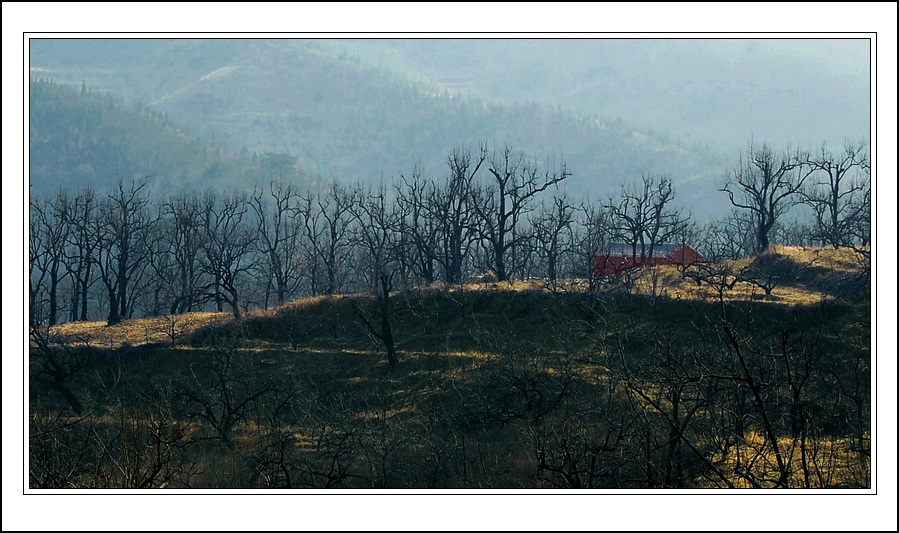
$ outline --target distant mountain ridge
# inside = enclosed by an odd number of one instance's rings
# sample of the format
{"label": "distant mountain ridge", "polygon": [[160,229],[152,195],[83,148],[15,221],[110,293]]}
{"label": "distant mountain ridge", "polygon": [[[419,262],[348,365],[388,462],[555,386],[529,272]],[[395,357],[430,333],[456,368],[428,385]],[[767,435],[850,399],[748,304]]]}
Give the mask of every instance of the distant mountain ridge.
{"label": "distant mountain ridge", "polygon": [[[708,143],[726,149],[741,147],[751,135],[775,144],[840,144],[845,137],[867,138],[870,127],[870,42],[865,39],[795,39],[606,38],[599,34],[596,38],[494,39],[369,39],[348,40],[341,43],[358,55],[415,72],[438,84],[446,84],[456,90],[502,104],[525,99],[611,117],[620,116],[689,142]],[[476,70],[490,72],[491,76],[471,76]]]}
{"label": "distant mountain ridge", "polygon": [[[188,187],[200,191],[210,187],[215,188],[250,189],[272,174],[270,162],[277,159],[266,154],[258,156],[245,152],[233,153],[222,142],[203,138],[172,123],[165,115],[147,108],[125,103],[109,94],[96,94],[83,85],[80,89],[48,80],[32,79],[29,90],[30,129],[29,134],[29,173],[32,194],[51,195],[61,188],[72,192],[88,185],[102,193],[119,180],[148,178],[151,192],[164,194]],[[297,170],[290,175],[296,181],[304,180]]]}
{"label": "distant mountain ridge", "polygon": [[[724,206],[717,189],[723,173],[736,162],[703,144],[682,144],[661,129],[638,128],[626,118],[604,118],[597,114],[533,102],[496,103],[469,95],[450,84],[432,83],[427,73],[416,74],[399,63],[390,69],[340,41],[284,40],[36,40],[30,45],[32,74],[70,84],[86,83],[93,91],[108,92],[167,116],[172,122],[205,138],[213,136],[235,152],[245,148],[251,153],[282,152],[297,158],[299,172],[314,181],[337,179],[346,182],[390,179],[420,163],[427,176],[443,176],[446,156],[454,146],[489,142],[499,147],[508,144],[540,160],[565,161],[573,177],[566,182],[568,190],[597,199],[617,194],[621,184],[633,182],[644,173],[671,174],[679,202],[692,208],[697,215],[720,213]],[[561,83],[558,94],[583,93],[585,86],[567,87]],[[196,170],[188,170],[183,183],[199,181]],[[510,94],[521,94],[516,79],[510,79]],[[462,87],[472,80],[457,78]],[[534,83],[551,83],[536,77]]]}

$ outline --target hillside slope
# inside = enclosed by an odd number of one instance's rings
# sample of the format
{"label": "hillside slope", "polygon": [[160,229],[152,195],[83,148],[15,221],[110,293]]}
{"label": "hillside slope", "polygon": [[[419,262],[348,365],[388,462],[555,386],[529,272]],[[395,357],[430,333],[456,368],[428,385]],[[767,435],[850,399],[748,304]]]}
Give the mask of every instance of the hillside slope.
{"label": "hillside slope", "polygon": [[711,152],[682,144],[616,118],[611,120],[589,113],[574,113],[559,107],[551,108],[533,103],[499,104],[460,95],[402,72],[364,62],[333,43],[302,40],[198,40],[102,41],[37,41],[32,44],[31,69],[43,76],[72,84],[84,80],[93,89],[110,92],[167,114],[176,123],[223,140],[233,150],[285,152],[297,157],[301,166],[319,177],[344,181],[368,181],[395,176],[419,162],[431,176],[445,172],[445,157],[455,145],[488,142],[524,150],[540,160],[565,161],[572,176],[567,187],[575,193],[590,193],[595,199],[616,193],[618,186],[648,172],[671,174],[682,203],[693,206],[696,212],[716,211],[723,204],[712,201],[725,164]]}
{"label": "hillside slope", "polygon": [[765,302],[599,297],[583,293],[503,290],[487,286],[486,290],[428,291],[395,295],[388,313],[399,363],[387,365],[383,338],[375,334],[385,307],[370,297],[317,298],[296,303],[272,315],[204,327],[159,344],[113,346],[76,339],[56,347],[37,341],[30,352],[29,485],[35,488],[479,489],[870,488],[872,476],[870,299],[862,297],[810,306],[791,306]]}
{"label": "hillside slope", "polygon": [[[528,99],[573,110],[625,118],[681,139],[730,150],[743,145],[750,136],[778,145],[839,144],[846,138],[867,138],[870,127],[870,43],[865,39],[702,39],[606,38],[601,35],[585,39],[361,39],[344,41],[344,45],[360,55],[418,73],[435,82],[500,104]],[[490,72],[489,76],[474,75],[477,71]]]}
{"label": "hillside slope", "polygon": [[[219,141],[202,138],[195,133],[177,125],[164,114],[121,101],[109,94],[98,94],[84,85],[80,89],[44,79],[31,79],[29,94],[29,169],[32,192],[52,196],[59,188],[73,190],[90,185],[96,190],[105,191],[118,180],[149,177],[152,191],[169,192],[191,185],[196,189],[215,188],[245,188],[262,179],[266,174],[262,158],[255,158],[248,154],[233,153]],[[295,177],[299,180],[299,168]]]}

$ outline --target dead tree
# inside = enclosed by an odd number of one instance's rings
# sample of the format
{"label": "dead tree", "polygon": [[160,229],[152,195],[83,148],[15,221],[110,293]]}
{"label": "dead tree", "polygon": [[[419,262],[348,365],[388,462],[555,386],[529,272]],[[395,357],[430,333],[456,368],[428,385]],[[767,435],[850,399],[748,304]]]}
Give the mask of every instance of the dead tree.
{"label": "dead tree", "polygon": [[392,308],[390,296],[394,274],[387,275],[383,273],[379,276],[380,286],[377,298],[378,304],[377,322],[374,321],[355,304],[354,311],[357,317],[362,321],[370,335],[379,340],[386,350],[388,367],[392,372],[399,364],[391,322]]}
{"label": "dead tree", "polygon": [[870,167],[864,143],[854,143],[846,141],[842,155],[835,155],[824,145],[814,157],[807,155],[802,163],[811,171],[816,180],[801,193],[804,203],[810,206],[814,213],[816,226],[815,237],[835,248],[855,243],[867,246],[870,239],[870,192],[871,188]]}
{"label": "dead tree", "polygon": [[211,196],[207,196],[204,207],[204,229],[202,269],[213,279],[204,288],[203,293],[207,299],[214,299],[221,305],[222,300],[230,305],[235,319],[241,319],[239,303],[239,289],[240,277],[250,269],[250,249],[252,245],[252,236],[243,219],[249,209],[245,197],[238,195],[232,195],[218,202]]}
{"label": "dead tree", "polygon": [[95,235],[90,228],[91,221],[96,215],[97,204],[95,200],[94,193],[90,187],[86,187],[78,192],[73,200],[71,209],[67,211],[66,216],[67,223],[70,227],[67,243],[66,269],[73,283],[71,310],[71,321],[88,319],[88,291],[95,281],[94,273],[95,253],[98,243]]}
{"label": "dead tree", "polygon": [[747,155],[741,158],[737,169],[728,173],[722,191],[727,193],[731,202],[735,207],[750,211],[753,215],[757,241],[756,252],[760,253],[770,247],[769,234],[780,216],[798,201],[798,194],[809,173],[800,166],[798,158],[787,153],[778,156],[769,144],[757,145],[750,143]]}
{"label": "dead tree", "polygon": [[300,254],[302,231],[302,219],[299,215],[298,196],[289,185],[272,182],[269,186],[269,197],[264,196],[262,190],[256,190],[250,198],[249,203],[256,215],[256,230],[254,242],[256,249],[262,256],[266,281],[266,307],[268,303],[269,290],[274,289],[279,306],[296,293],[300,279]]}
{"label": "dead tree", "polygon": [[666,176],[658,178],[650,174],[641,176],[641,183],[635,188],[622,187],[621,195],[616,199],[610,198],[605,206],[610,214],[611,229],[613,236],[631,247],[633,261],[641,262],[654,256],[656,246],[667,242],[684,231],[687,221],[677,209],[672,209],[671,205],[674,195],[671,178]]}
{"label": "dead tree", "polygon": [[147,180],[132,183],[127,190],[122,181],[117,184],[113,192],[108,195],[107,199],[99,208],[99,216],[92,227],[97,234],[99,257],[98,265],[102,281],[107,291],[109,302],[108,324],[112,325],[131,315],[134,306],[133,293],[147,265],[147,259],[150,249],[151,235],[158,223],[158,218],[151,216],[148,209],[149,199],[143,191],[147,184]]}
{"label": "dead tree", "polygon": [[558,170],[540,170],[536,164],[527,160],[524,153],[515,153],[512,148],[507,146],[499,153],[494,153],[489,163],[488,169],[493,178],[489,185],[479,191],[474,206],[479,216],[478,232],[490,253],[493,268],[499,281],[507,281],[516,266],[516,248],[529,237],[520,231],[521,218],[529,211],[531,202],[538,194],[559,183],[570,176],[565,163],[561,164]]}

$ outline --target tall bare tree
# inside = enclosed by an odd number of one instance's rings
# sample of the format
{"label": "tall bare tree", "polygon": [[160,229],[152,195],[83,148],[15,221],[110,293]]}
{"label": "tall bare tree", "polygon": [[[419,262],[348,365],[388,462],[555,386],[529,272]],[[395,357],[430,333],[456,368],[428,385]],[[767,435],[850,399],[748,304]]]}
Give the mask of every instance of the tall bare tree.
{"label": "tall bare tree", "polygon": [[560,277],[563,257],[572,244],[572,238],[573,208],[569,203],[567,196],[563,193],[553,197],[551,206],[544,205],[531,221],[538,257],[542,260],[544,273],[551,286],[555,287],[556,281]]}
{"label": "tall bare tree", "polygon": [[402,185],[396,187],[397,193],[396,201],[401,220],[398,228],[404,252],[400,254],[400,260],[404,263],[409,262],[408,268],[428,286],[435,281],[439,255],[439,240],[441,233],[441,219],[432,215],[433,205],[430,200],[435,196],[436,186],[433,181],[423,178],[420,165],[415,165],[408,177],[401,174]]}
{"label": "tall bare tree", "polygon": [[474,181],[487,156],[487,146],[482,144],[476,156],[469,148],[456,147],[448,157],[449,175],[444,185],[434,189],[428,199],[429,213],[441,225],[441,253],[438,259],[443,267],[446,282],[450,284],[462,282],[468,254],[476,238],[477,214],[473,207],[473,193]]}
{"label": "tall bare tree", "polygon": [[204,292],[207,298],[213,298],[219,303],[223,301],[230,305],[235,319],[241,319],[239,296],[240,277],[249,271],[253,238],[244,218],[248,212],[249,208],[246,197],[235,193],[218,201],[213,197],[208,195],[204,202],[204,228],[202,268],[213,280],[206,285]]}
{"label": "tall bare tree", "polygon": [[157,224],[158,219],[150,215],[148,207],[149,199],[144,190],[147,184],[146,180],[134,181],[127,188],[121,180],[99,207],[99,216],[94,227],[99,236],[99,259],[98,264],[102,281],[107,291],[109,302],[108,324],[112,325],[130,316],[134,309],[133,292],[146,266],[146,259],[149,253],[150,235]]}
{"label": "tall bare tree", "polygon": [[357,317],[362,321],[370,335],[379,340],[385,347],[389,370],[393,370],[398,366],[399,362],[393,330],[392,321],[393,306],[389,295],[393,289],[393,281],[394,273],[380,273],[377,282],[379,286],[375,289],[377,293],[377,317],[373,320],[355,304],[354,311]]}
{"label": "tall bare tree", "polygon": [[488,248],[493,269],[499,281],[508,280],[515,266],[515,250],[528,236],[521,233],[520,222],[523,216],[530,210],[533,199],[551,186],[561,182],[570,176],[565,163],[561,164],[558,170],[541,169],[534,163],[528,160],[523,152],[515,152],[511,147],[507,146],[498,152],[494,152],[490,159],[488,169],[493,178],[486,187],[480,190],[474,206],[479,216],[478,232]]}
{"label": "tall bare tree", "polygon": [[163,203],[159,208],[161,220],[160,244],[164,255],[170,260],[168,275],[157,269],[158,283],[168,282],[174,285],[174,292],[169,312],[173,314],[193,311],[198,302],[200,281],[200,254],[203,242],[204,207],[201,198],[196,195],[177,195]]}
{"label": "tall bare tree", "polygon": [[78,192],[74,198],[71,206],[66,215],[66,220],[70,228],[68,235],[68,249],[66,263],[66,267],[73,284],[71,310],[71,320],[88,320],[88,293],[95,280],[93,275],[94,257],[98,243],[96,234],[90,228],[91,221],[96,215],[97,204],[93,189],[89,187],[85,187]]}
{"label": "tall bare tree", "polygon": [[799,157],[788,153],[776,154],[774,149],[765,142],[760,146],[751,141],[745,157],[741,156],[739,167],[726,175],[724,187],[720,191],[727,192],[731,202],[735,207],[750,211],[753,215],[757,241],[756,252],[763,252],[770,246],[769,234],[780,216],[799,201],[798,195],[809,172],[802,168]]}
{"label": "tall bare tree", "polygon": [[576,259],[575,271],[578,275],[590,280],[589,289],[591,293],[596,287],[596,280],[593,274],[594,258],[609,251],[609,244],[611,227],[609,209],[592,202],[588,198],[577,207],[578,214],[573,231],[573,253]]}
{"label": "tall bare tree", "polygon": [[357,222],[355,229],[355,240],[361,261],[357,261],[366,287],[377,288],[384,274],[392,276],[396,269],[396,246],[401,223],[400,213],[394,204],[389,199],[386,186],[382,184],[370,188],[364,195],[359,195],[360,200],[354,203],[352,210]]}
{"label": "tall bare tree", "polygon": [[[354,193],[334,181],[326,192],[321,194],[315,203],[316,217],[312,218],[307,217],[305,222],[307,237],[313,244],[315,254],[325,270],[327,280],[325,290],[325,294],[334,294],[343,288],[346,267],[350,260],[350,235],[352,216],[351,210],[356,200]],[[320,227],[309,223],[318,221],[320,216]]]}
{"label": "tall bare tree", "polygon": [[32,328],[45,321],[42,300],[43,285],[48,269],[48,260],[47,247],[41,227],[41,217],[40,212],[45,208],[37,197],[33,196],[29,200],[29,268],[28,273],[29,295],[29,323]]}
{"label": "tall bare tree", "polygon": [[39,280],[47,279],[47,323],[51,326],[57,323],[59,318],[59,300],[58,295],[60,284],[64,277],[66,244],[70,229],[66,217],[72,205],[65,191],[60,191],[56,196],[44,201],[37,199],[29,204],[35,218],[35,224],[31,230],[38,233],[35,237],[41,245],[34,250],[35,260],[34,264],[41,272]]}
{"label": "tall bare tree", "polygon": [[842,155],[834,154],[825,144],[814,156],[807,154],[802,164],[811,170],[814,179],[802,193],[803,202],[810,206],[814,213],[816,225],[815,237],[835,248],[852,243],[866,245],[870,239],[870,192],[871,188],[870,167],[865,144],[846,141]]}
{"label": "tall bare tree", "polygon": [[255,190],[249,201],[256,216],[256,232],[255,247],[264,259],[264,271],[267,279],[266,288],[266,305],[268,302],[268,294],[273,286],[279,305],[283,304],[287,298],[296,294],[300,280],[300,255],[302,232],[302,220],[299,216],[299,197],[290,186],[282,183],[270,182],[269,193],[266,197],[261,189]]}

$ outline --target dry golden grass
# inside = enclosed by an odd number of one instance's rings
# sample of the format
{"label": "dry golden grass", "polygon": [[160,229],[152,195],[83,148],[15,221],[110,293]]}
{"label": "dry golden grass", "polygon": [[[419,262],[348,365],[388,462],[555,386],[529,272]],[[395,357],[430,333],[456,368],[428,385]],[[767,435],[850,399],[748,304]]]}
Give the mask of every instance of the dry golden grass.
{"label": "dry golden grass", "polygon": [[771,252],[791,257],[795,261],[813,265],[832,267],[836,269],[852,272],[859,270],[861,259],[859,252],[851,248],[834,249],[830,247],[810,247],[790,246],[775,244],[770,247]]}
{"label": "dry golden grass", "polygon": [[[672,265],[663,265],[634,270],[628,273],[634,280],[631,294],[684,300],[717,301],[722,295],[715,286],[705,283],[699,285],[693,280],[682,276],[677,267]],[[859,272],[864,262],[859,253],[849,248],[833,249],[778,245],[772,245],[767,254],[785,257],[799,269],[811,269],[848,274]],[[767,295],[760,286],[744,281],[739,281],[723,292],[724,300],[729,302],[750,301],[762,301],[787,306],[816,305],[833,297],[827,292],[803,286],[790,279],[784,279]],[[718,264],[719,270],[729,272],[728,281],[732,281],[735,274],[750,269],[756,259],[746,258],[740,260],[726,261]]]}
{"label": "dry golden grass", "polygon": [[[825,439],[807,439],[806,444],[806,463],[809,473],[808,488],[826,488],[841,485],[864,485],[870,481],[865,478],[866,469],[861,467],[858,459],[859,453],[853,449],[849,439]],[[771,487],[778,476],[777,461],[771,445],[764,435],[758,432],[748,432],[743,441],[732,447],[729,451],[727,457],[713,457],[737,488],[754,488],[747,477],[767,481]],[[779,437],[778,442],[784,462],[788,465],[790,475],[788,483],[789,487],[804,487],[806,483],[799,441],[786,437]]]}
{"label": "dry golden grass", "polygon": [[52,338],[71,343],[84,344],[104,348],[117,348],[127,345],[135,346],[150,343],[169,343],[207,326],[224,324],[233,319],[233,314],[226,312],[193,312],[181,314],[156,317],[148,317],[126,320],[108,327],[104,321],[92,321],[70,322],[50,327],[50,333]]}
{"label": "dry golden grass", "polygon": [[[692,279],[684,278],[675,265],[662,265],[628,271],[625,275],[630,277],[634,284],[627,290],[631,295],[700,301],[717,301],[720,295],[716,288],[706,283],[699,285]],[[848,248],[834,249],[829,247],[819,248],[779,245],[772,245],[768,253],[786,257],[798,265],[848,273],[858,272],[864,262],[857,251]],[[762,301],[789,306],[818,304],[830,297],[826,292],[811,289],[784,281],[776,286],[770,295],[766,295],[761,287],[751,283],[740,281],[724,292],[724,299],[729,302],[748,301]],[[582,278],[557,280],[554,284],[544,280],[520,280],[498,281],[487,279],[465,283],[460,289],[471,292],[503,291],[508,292],[585,292],[589,286],[589,280]],[[735,273],[749,268],[753,264],[754,258],[746,258],[720,264]],[[600,291],[616,288],[625,291],[619,282],[613,281],[599,286]],[[456,286],[451,291],[461,290]]]}
{"label": "dry golden grass", "polygon": [[[721,295],[716,287],[707,283],[698,286],[695,281],[683,278],[675,266],[652,266],[643,270],[635,282],[631,294],[693,301],[718,301]],[[732,288],[725,290],[723,294],[724,300],[728,302],[753,301],[761,301],[789,306],[818,304],[828,299],[828,293],[808,289],[800,286],[785,284],[777,285],[770,295],[766,295],[761,287],[748,282],[737,281]],[[735,272],[749,265],[750,260],[733,261],[731,267]]]}
{"label": "dry golden grass", "polygon": [[[151,343],[171,343],[206,326],[224,324],[233,320],[230,312],[194,312],[185,314],[127,320],[109,327],[102,321],[65,323],[51,328],[50,336],[63,341],[108,348]],[[631,295],[698,301],[717,301],[720,295],[716,288],[706,283],[698,286],[694,280],[684,278],[674,265],[650,267],[628,271],[634,282],[628,290]],[[725,300],[730,302],[747,301],[761,301],[786,306],[815,305],[829,298],[827,293],[785,282],[775,287],[769,296],[762,289],[748,282],[738,282],[724,293]],[[583,293],[589,288],[589,280],[582,279],[561,279],[553,283],[543,280],[523,280],[495,281],[488,279],[468,282],[461,286],[424,288],[424,290],[447,290],[451,292],[564,292]],[[854,272],[859,270],[862,261],[857,252],[851,249],[813,248],[773,245],[770,252],[788,257],[796,263],[841,272]],[[328,300],[363,294],[303,297],[266,310],[257,309],[245,314],[245,318],[274,317],[285,311],[309,308]],[[722,264],[731,271],[737,272],[750,266],[752,259],[743,259]],[[610,285],[600,285],[599,290],[604,291],[614,287],[614,283]]]}

